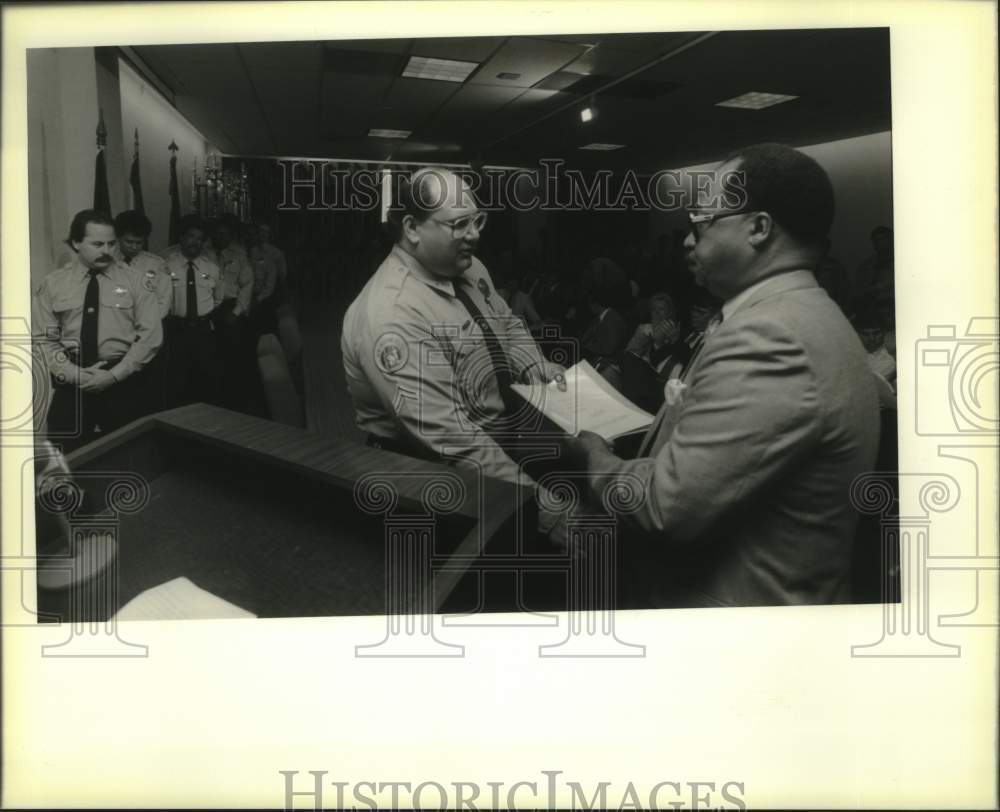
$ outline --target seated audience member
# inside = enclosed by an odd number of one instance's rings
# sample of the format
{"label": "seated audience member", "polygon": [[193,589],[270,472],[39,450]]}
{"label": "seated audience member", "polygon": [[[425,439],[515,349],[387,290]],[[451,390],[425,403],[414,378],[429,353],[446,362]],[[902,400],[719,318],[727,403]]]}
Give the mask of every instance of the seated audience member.
{"label": "seated audience member", "polygon": [[155,290],[148,288],[131,268],[117,260],[115,226],[105,213],[90,209],[78,212],[73,219],[66,242],[74,252],[71,262],[47,275],[37,288],[32,301],[32,337],[44,354],[54,387],[48,418],[50,438],[62,443],[65,451],[75,448],[140,417],[148,403],[148,391],[141,373],[156,354],[164,338]]}
{"label": "seated audience member", "polygon": [[592,318],[580,338],[580,348],[583,359],[587,360],[600,374],[617,388],[620,384],[621,369],[620,356],[628,340],[628,326],[620,314],[610,304],[611,296],[607,286],[602,286],[590,291],[587,297],[587,305]]}
{"label": "seated audience member", "polygon": [[537,330],[542,325],[542,320],[536,309],[531,297],[525,292],[520,290],[516,274],[512,271],[504,276],[498,276],[496,290],[507,303],[513,315],[521,318],[527,328],[531,331]]}
{"label": "seated audience member", "polygon": [[896,363],[886,346],[884,324],[873,306],[864,311],[855,318],[854,325],[866,353],[866,361],[870,370],[875,376],[878,389],[880,404],[883,408],[896,409]]}
{"label": "seated audience member", "polygon": [[655,367],[669,355],[672,348],[679,338],[679,329],[676,317],[676,309],[668,293],[661,291],[651,296],[648,303],[648,321],[639,324],[626,346],[626,350],[644,360],[651,366]]}

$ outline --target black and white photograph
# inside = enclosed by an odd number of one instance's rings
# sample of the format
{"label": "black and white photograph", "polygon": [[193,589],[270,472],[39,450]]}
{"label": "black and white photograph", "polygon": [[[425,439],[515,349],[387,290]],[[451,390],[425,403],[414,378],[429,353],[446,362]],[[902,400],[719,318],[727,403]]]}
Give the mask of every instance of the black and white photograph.
{"label": "black and white photograph", "polygon": [[[857,508],[864,475],[897,468],[889,29],[856,28],[161,45],[29,50],[28,59],[32,252],[32,335],[50,372],[38,390],[51,469],[40,477],[38,548],[48,558],[38,582],[40,611],[66,621],[222,611],[265,617],[420,612],[516,611],[854,603],[896,600],[897,553]],[[101,515],[116,531],[73,530]]]}
{"label": "black and white photograph", "polygon": [[[685,729],[725,723],[695,721],[715,690],[738,717],[747,693],[699,670],[736,665],[724,649],[753,644],[782,651],[750,684],[777,666],[820,668],[793,641],[834,642],[847,668],[887,686],[893,678],[868,666],[955,662],[973,649],[948,633],[996,635],[997,551],[993,519],[997,365],[995,254],[927,284],[931,232],[915,232],[909,211],[919,187],[956,220],[937,224],[944,241],[984,227],[988,200],[966,201],[950,179],[934,191],[903,180],[940,166],[909,141],[922,133],[912,75],[898,67],[934,25],[896,15],[731,17],[676,3],[592,4],[483,4],[476,22],[460,4],[393,3],[121,4],[121,30],[108,6],[65,8],[87,24],[48,39],[27,27],[13,79],[21,85],[17,149],[11,149],[4,103],[4,211],[18,200],[23,219],[4,228],[4,295],[13,287],[7,248],[22,249],[23,309],[4,308],[4,368],[26,395],[4,413],[5,509],[4,599],[17,607],[16,635],[48,634],[40,657],[97,663],[109,677],[156,658],[158,634],[221,654],[229,642],[271,640],[273,667],[314,670],[294,639],[341,646],[323,661],[340,704],[337,672],[386,718],[402,699],[383,697],[392,669],[446,681],[489,668],[471,653],[496,642],[490,682],[508,669],[610,694],[648,694],[676,651],[687,651]],[[539,755],[487,782],[471,749],[453,774],[398,745],[383,752],[395,771],[320,745],[310,760],[267,760],[268,807],[707,808],[926,804],[931,796],[746,778],[729,758],[675,757],[676,764],[588,771],[583,761]],[[818,707],[801,729],[782,716],[749,772],[791,746],[778,730],[815,730],[839,748],[866,731],[858,719],[877,694],[850,691],[851,677],[826,694],[851,705]],[[91,786],[96,803],[206,804],[150,787],[115,795]],[[793,671],[761,706],[774,715],[807,700]],[[976,760],[966,764],[971,808],[996,797]],[[253,800],[220,779],[220,804],[259,805]],[[177,18],[158,33],[151,21],[173,10],[193,26],[186,38]],[[67,807],[84,800],[55,790],[39,796]],[[108,32],[89,36],[101,8],[112,17]],[[319,686],[320,673],[302,677],[302,698]],[[456,740],[440,728],[433,746],[453,750]],[[816,740],[793,757],[823,759]],[[233,658],[265,656],[253,641]],[[946,306],[949,293],[980,309]]]}

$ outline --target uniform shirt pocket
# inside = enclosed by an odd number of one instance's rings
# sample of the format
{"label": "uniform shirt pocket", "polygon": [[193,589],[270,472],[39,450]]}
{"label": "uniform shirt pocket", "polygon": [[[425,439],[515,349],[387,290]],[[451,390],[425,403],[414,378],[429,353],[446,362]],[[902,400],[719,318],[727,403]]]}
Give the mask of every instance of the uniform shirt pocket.
{"label": "uniform shirt pocket", "polygon": [[112,308],[117,311],[130,310],[134,307],[134,300],[132,294],[127,288],[118,287],[111,290],[101,292],[100,301],[102,306]]}

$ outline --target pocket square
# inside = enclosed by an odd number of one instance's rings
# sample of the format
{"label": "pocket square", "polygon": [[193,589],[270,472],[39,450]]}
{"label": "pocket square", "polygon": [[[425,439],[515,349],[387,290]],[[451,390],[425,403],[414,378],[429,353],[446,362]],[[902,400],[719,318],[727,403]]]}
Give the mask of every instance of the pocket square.
{"label": "pocket square", "polygon": [[687,385],[678,379],[672,379],[667,381],[664,390],[666,404],[671,407],[676,407],[683,403],[685,395],[687,389]]}

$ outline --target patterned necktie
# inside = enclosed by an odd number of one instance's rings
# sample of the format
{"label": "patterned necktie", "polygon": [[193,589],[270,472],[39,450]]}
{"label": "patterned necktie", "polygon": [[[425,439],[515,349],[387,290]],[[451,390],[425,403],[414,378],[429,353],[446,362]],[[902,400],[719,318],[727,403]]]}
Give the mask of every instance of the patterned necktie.
{"label": "patterned necktie", "polygon": [[80,366],[84,368],[91,366],[98,361],[98,335],[99,293],[98,270],[92,269],[88,271],[90,277],[85,294],[80,336],[81,343]]}
{"label": "patterned necktie", "polygon": [[186,307],[185,318],[189,320],[194,320],[198,318],[197,296],[195,280],[195,266],[193,260],[188,260],[187,267],[186,294]]}
{"label": "patterned necktie", "polygon": [[500,393],[505,405],[509,408],[512,404],[516,402],[510,389],[512,378],[508,359],[496,335],[489,325],[488,321],[469,296],[464,286],[472,283],[468,280],[461,278],[454,281],[455,294],[479,327],[483,334],[498,384]]}

